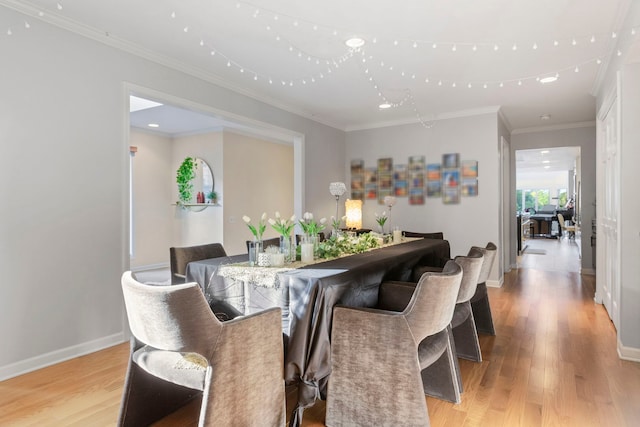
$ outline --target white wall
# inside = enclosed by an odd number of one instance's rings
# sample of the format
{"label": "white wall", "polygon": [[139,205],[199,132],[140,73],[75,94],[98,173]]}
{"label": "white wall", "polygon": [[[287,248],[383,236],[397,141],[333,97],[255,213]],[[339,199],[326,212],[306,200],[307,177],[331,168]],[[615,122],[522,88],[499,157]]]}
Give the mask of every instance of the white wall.
{"label": "white wall", "polygon": [[640,63],[623,65],[621,76],[621,139],[620,162],[621,171],[620,190],[620,214],[621,276],[620,324],[619,339],[623,352],[630,353],[629,349],[635,349],[634,359],[640,361],[640,335],[637,330],[640,322],[640,199],[637,184],[640,180],[640,171],[638,167],[638,159],[640,159],[640,102]]}
{"label": "white wall", "polygon": [[[224,180],[225,184],[224,217],[224,247],[228,254],[246,253],[246,240],[252,240],[253,236],[242,219],[244,215],[250,216],[252,225],[256,226],[262,214],[266,211],[268,218],[274,218],[275,212],[280,212],[282,216],[289,217],[294,214],[294,170],[293,166],[294,150],[292,145],[265,141],[231,132],[224,132]],[[263,238],[278,237],[277,233],[268,223]]]}
{"label": "white wall", "polygon": [[[483,246],[490,241],[496,243],[501,251],[499,236],[500,183],[499,178],[500,160],[498,154],[498,119],[495,113],[437,121],[432,129],[426,129],[419,124],[397,126],[348,132],[346,148],[347,169],[353,159],[363,159],[366,167],[375,167],[379,158],[392,157],[395,164],[407,164],[409,156],[424,155],[426,163],[441,163],[443,153],[460,153],[460,160],[477,160],[479,164],[479,195],[475,197],[462,197],[460,204],[450,205],[443,204],[442,198],[425,198],[425,205],[409,205],[408,198],[399,197],[392,211],[390,222],[406,230],[421,232],[444,232],[445,239],[450,240],[452,256],[466,254],[472,245]],[[376,229],[375,214],[388,209],[374,200],[365,200],[363,206],[363,227]],[[497,257],[490,279],[496,283],[502,280],[498,265],[501,257]]]}
{"label": "white wall", "polygon": [[[344,133],[208,82],[203,75],[195,76],[127,53],[29,17],[31,28],[0,39],[3,77],[0,82],[0,192],[3,202],[0,207],[0,270],[3,276],[0,291],[0,342],[4,343],[0,357],[0,379],[123,341],[127,332],[119,277],[129,266],[128,241],[128,84],[202,106],[203,111],[227,112],[231,118],[245,117],[258,124],[303,135],[302,171],[305,178],[305,197],[316,206],[326,205],[329,212],[333,203],[327,190],[330,180],[345,179],[343,155]],[[3,22],[23,23],[26,16],[1,6]]]}
{"label": "white wall", "polygon": [[[596,147],[595,143],[596,135],[595,123],[582,127],[577,127],[564,129],[535,131],[523,133],[513,132],[511,139],[512,150],[511,157],[515,165],[515,151],[525,149],[540,149],[550,147],[580,147],[580,154],[582,175],[581,194],[581,216],[582,220],[581,237],[582,268],[583,272],[593,273],[591,248],[590,244],[591,230],[591,221],[595,216],[595,202],[596,186],[595,167]],[[516,188],[515,183],[512,187],[512,218],[515,223],[515,200]],[[516,254],[514,250],[511,254],[510,262],[515,266],[516,260]],[[516,242],[515,226],[512,226],[511,240]],[[515,171],[512,171],[512,176],[515,177]]]}
{"label": "white wall", "polygon": [[171,160],[172,142],[171,138],[139,131],[132,129],[130,135],[130,144],[136,146],[138,150],[133,159],[133,192],[134,252],[131,261],[131,268],[137,268],[162,264],[168,265],[168,248],[172,241],[172,222],[171,218],[174,210],[170,205],[176,201],[170,183],[175,174]]}
{"label": "white wall", "polygon": [[[620,298],[620,328],[618,332],[618,352],[623,358],[640,361],[640,336],[637,329],[640,324],[640,278],[640,228],[638,220],[640,216],[640,202],[638,196],[637,184],[640,180],[640,169],[637,165],[637,161],[640,156],[640,124],[638,120],[640,113],[640,43],[637,36],[631,40],[627,37],[618,40],[617,48],[621,50],[622,56],[613,56],[597,94],[597,111],[600,111],[612,93],[616,93],[617,75],[620,74],[620,89],[617,94],[620,104],[621,127],[620,132],[620,176],[620,229],[619,240],[621,257],[620,262],[621,269],[620,274],[621,283]],[[631,2],[622,28],[630,28],[636,25],[640,17],[640,2]],[[603,248],[598,246],[599,259],[603,259]]]}

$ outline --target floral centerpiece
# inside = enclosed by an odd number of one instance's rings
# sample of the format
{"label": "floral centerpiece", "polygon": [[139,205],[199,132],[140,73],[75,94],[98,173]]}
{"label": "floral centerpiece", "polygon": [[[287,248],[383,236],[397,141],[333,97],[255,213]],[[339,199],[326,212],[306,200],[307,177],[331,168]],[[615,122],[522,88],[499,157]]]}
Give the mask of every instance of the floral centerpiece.
{"label": "floral centerpiece", "polygon": [[381,215],[379,215],[376,213],[375,212],[375,217],[376,221],[380,227],[382,235],[383,233],[384,235],[384,226],[388,219],[388,217],[386,211],[383,211]]}
{"label": "floral centerpiece", "polygon": [[306,211],[303,216],[299,221],[299,223],[305,235],[310,236],[317,236],[325,228],[326,224],[326,218],[323,218],[318,221],[315,220],[312,213]]}
{"label": "floral centerpiece", "polygon": [[268,221],[272,228],[278,232],[281,236],[280,241],[280,252],[285,256],[285,262],[291,262],[295,261],[295,251],[292,250],[291,233],[295,226],[296,220],[295,214],[288,219],[282,218],[279,212],[275,212],[275,219],[269,219]]}
{"label": "floral centerpiece", "polygon": [[333,258],[353,254],[361,253],[379,246],[379,239],[370,233],[365,233],[358,236],[350,236],[346,235],[332,236],[330,238],[319,244],[318,253],[318,258]]}
{"label": "floral centerpiece", "polygon": [[342,222],[347,220],[346,219],[346,215],[340,218],[336,218],[335,216],[331,216],[331,222],[334,236],[335,235],[337,235],[341,228]]}
{"label": "floral centerpiece", "polygon": [[267,217],[266,213],[263,213],[259,222],[257,226],[251,225],[251,218],[247,216],[243,216],[243,221],[245,222],[257,241],[262,241],[262,236],[266,228]]}
{"label": "floral centerpiece", "polygon": [[291,232],[295,226],[296,219],[295,215],[291,215],[290,219],[285,219],[281,217],[279,212],[275,212],[275,219],[271,219],[267,220],[274,230],[275,230],[281,235],[287,237],[291,235]]}

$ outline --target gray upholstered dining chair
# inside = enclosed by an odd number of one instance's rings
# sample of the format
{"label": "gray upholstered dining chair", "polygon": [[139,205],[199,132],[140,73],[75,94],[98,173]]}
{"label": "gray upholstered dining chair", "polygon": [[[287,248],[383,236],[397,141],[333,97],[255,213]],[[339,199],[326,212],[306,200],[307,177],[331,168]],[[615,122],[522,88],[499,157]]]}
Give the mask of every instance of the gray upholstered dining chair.
{"label": "gray upholstered dining chair", "polygon": [[[264,239],[262,242],[263,246],[263,250],[271,246],[280,247],[280,238],[278,237],[274,237],[276,238]],[[247,252],[249,252],[249,246],[252,241],[253,240],[247,240],[246,243],[247,248]]]}
{"label": "gray upholstered dining chair", "polygon": [[212,258],[226,257],[227,255],[221,243],[213,243],[186,247],[170,247],[170,259],[171,281],[172,284],[184,283],[185,281],[186,267],[189,262]]}
{"label": "gray upholstered dining chair", "polygon": [[457,357],[466,359],[478,362],[482,361],[481,351],[470,301],[475,293],[483,264],[484,256],[483,252],[473,247],[469,252],[467,256],[458,256],[453,260],[462,267],[463,275],[451,324],[452,331],[455,343]]}
{"label": "gray upholstered dining chair", "polygon": [[472,250],[477,249],[484,253],[484,259],[475,294],[470,300],[477,332],[495,336],[495,331],[488,295],[486,283],[489,277],[497,252],[497,247],[494,243],[490,242],[484,248],[480,247],[472,247]]}
{"label": "gray upholstered dining chair", "polygon": [[[451,260],[445,267],[442,273],[426,273],[417,284],[402,282],[382,282],[378,308],[357,308],[338,306],[334,307],[331,337],[331,373],[328,383],[326,410],[326,425],[331,427],[360,425],[395,426],[429,426],[429,419],[425,396],[432,388],[431,379],[447,378],[449,388],[457,389],[452,341],[448,329],[452,318],[462,276],[462,268]],[[432,375],[431,368],[446,371],[446,375]],[[390,300],[385,299],[386,295],[392,296]]]}
{"label": "gray upholstered dining chair", "polygon": [[122,286],[128,319],[132,335],[130,355],[118,422],[119,426],[146,426],[176,410],[195,398],[202,397],[199,419],[199,426],[284,426],[286,416],[283,371],[283,345],[281,325],[281,311],[278,307],[221,323],[214,315],[197,284],[191,283],[167,286],[147,285],[135,281],[129,271],[122,275]]}

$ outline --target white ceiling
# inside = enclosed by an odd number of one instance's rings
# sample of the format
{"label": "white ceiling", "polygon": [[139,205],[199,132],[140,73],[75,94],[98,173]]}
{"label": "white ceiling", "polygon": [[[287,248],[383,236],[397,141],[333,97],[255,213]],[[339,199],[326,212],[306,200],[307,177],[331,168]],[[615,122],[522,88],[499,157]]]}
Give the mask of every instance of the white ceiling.
{"label": "white ceiling", "polygon": [[[619,28],[631,0],[549,0],[527,1],[501,0],[407,0],[400,2],[365,0],[326,0],[319,2],[292,0],[213,1],[141,0],[0,0],[1,4],[122,47],[177,67],[277,106],[344,130],[420,121],[427,125],[434,119],[450,117],[466,112],[488,111],[500,107],[512,130],[595,120],[593,92],[610,57],[636,37],[630,33],[636,28]],[[366,43],[360,50],[351,50],[343,42],[354,34],[365,39]],[[558,74],[557,82],[543,85],[537,78]],[[386,110],[377,109],[383,99],[398,105]],[[540,121],[542,114],[550,114],[550,120]]]}
{"label": "white ceiling", "polygon": [[518,150],[515,152],[516,162],[516,174],[524,174],[554,172],[562,171],[564,172],[573,170],[576,165],[576,160],[580,154],[580,147],[556,147],[553,148]]}

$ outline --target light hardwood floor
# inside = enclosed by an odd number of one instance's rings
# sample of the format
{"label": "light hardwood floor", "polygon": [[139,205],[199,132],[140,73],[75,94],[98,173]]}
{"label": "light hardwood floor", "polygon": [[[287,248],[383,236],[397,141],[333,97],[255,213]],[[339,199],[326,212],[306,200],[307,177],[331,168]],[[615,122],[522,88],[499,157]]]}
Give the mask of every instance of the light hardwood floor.
{"label": "light hardwood floor", "polygon": [[[621,360],[617,357],[615,331],[603,307],[593,302],[594,277],[556,269],[556,263],[542,257],[576,257],[566,250],[567,241],[536,242],[543,246],[546,254],[526,254],[518,261],[523,267],[506,274],[503,287],[489,289],[497,335],[480,337],[484,361],[479,363],[460,360],[464,389],[462,403],[457,405],[427,397],[431,426],[597,426],[616,427],[640,425],[640,364]],[[99,352],[62,363],[0,383],[0,426],[113,426],[116,422],[129,345],[123,344]],[[159,422],[158,426],[197,426],[197,403]],[[320,402],[306,411],[303,426],[324,426],[324,402]]]}

